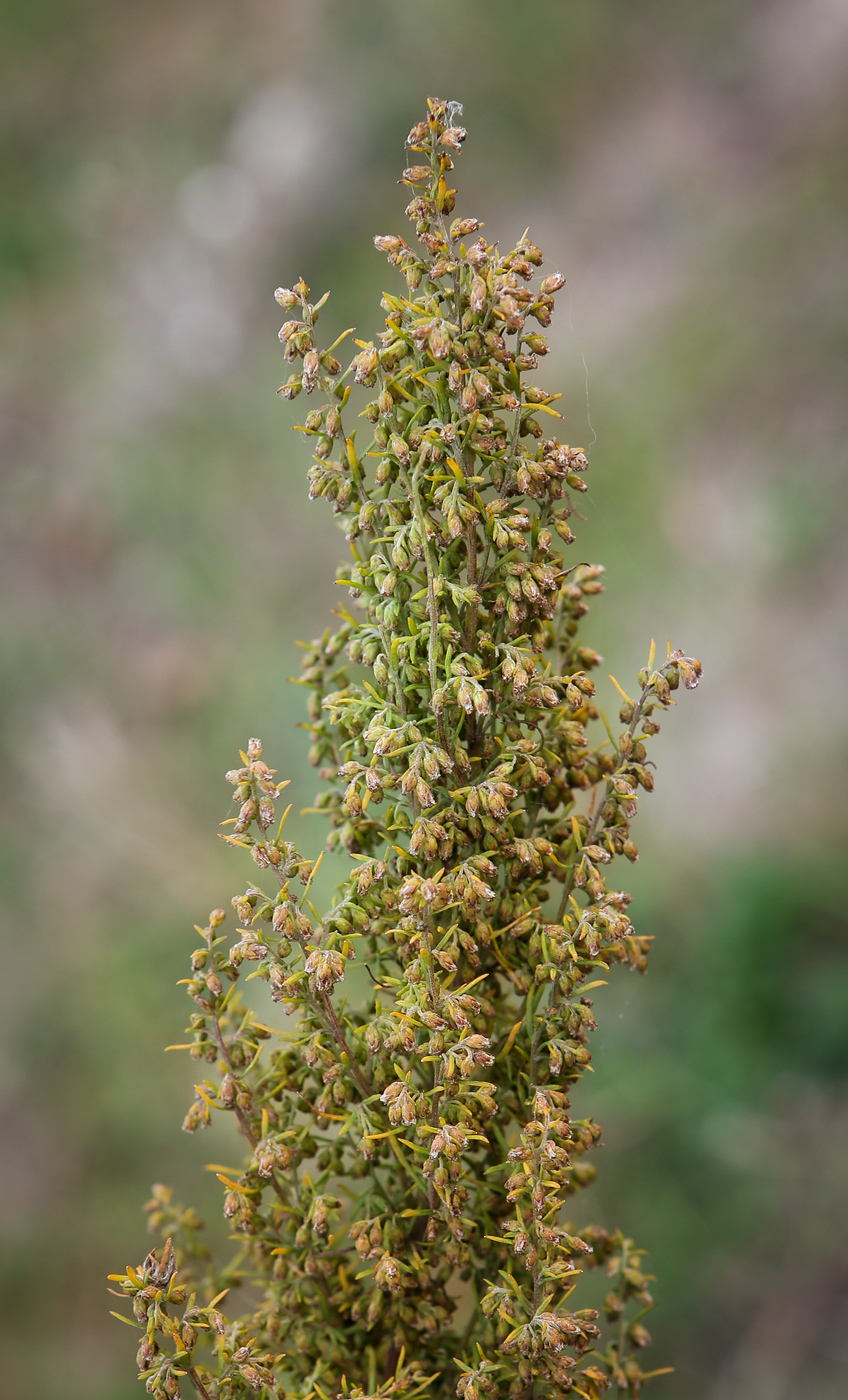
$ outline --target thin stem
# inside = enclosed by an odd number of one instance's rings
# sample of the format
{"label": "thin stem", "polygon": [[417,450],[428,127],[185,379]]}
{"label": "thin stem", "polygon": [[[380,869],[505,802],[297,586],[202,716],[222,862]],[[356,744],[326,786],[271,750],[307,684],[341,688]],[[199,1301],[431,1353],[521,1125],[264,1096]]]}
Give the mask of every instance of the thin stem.
{"label": "thin stem", "polygon": [[[627,1320],[626,1312],[623,1308],[621,1315],[619,1326],[618,1345],[618,1357],[619,1365],[623,1364],[626,1352],[626,1342]],[[625,1241],[622,1251],[622,1265],[621,1269],[622,1279],[628,1264],[628,1253],[627,1244]],[[625,1301],[623,1295],[623,1287],[621,1289],[622,1303]]]}
{"label": "thin stem", "polygon": [[[428,966],[428,991],[431,1009],[435,1014],[439,1015],[440,996],[433,966],[432,952],[433,942],[433,918],[431,914],[429,931],[425,931],[422,936],[426,941],[429,955]],[[438,1106],[444,1091],[441,1086],[442,1068],[440,1062],[436,1061],[434,1068],[433,1094],[429,1116],[430,1126],[435,1128],[438,1120]],[[430,1178],[428,1182],[428,1204],[431,1212],[435,1211],[437,1198],[434,1184]]]}
{"label": "thin stem", "polygon": [[538,1053],[539,1045],[543,1028],[543,1024],[540,1020],[534,1031],[531,1046],[529,1074],[531,1086],[535,1086],[538,1070]]}
{"label": "thin stem", "polygon": [[194,1367],[190,1365],[187,1368],[189,1376],[196,1390],[203,1400],[213,1400],[209,1392],[206,1388]]}
{"label": "thin stem", "polygon": [[[223,1061],[230,1074],[237,1082],[238,1078],[233,1067],[227,1044],[222,1032],[217,1014],[213,1010],[211,1017],[213,1032]],[[253,1132],[248,1115],[235,1102],[233,1106],[234,1112],[243,1134],[252,1149],[256,1148],[258,1140]],[[270,1181],[275,1192],[284,1205],[288,1205],[288,1201],[285,1193],[275,1174],[271,1175]],[[207,935],[207,942],[211,957],[212,947],[212,937],[211,929]]]}
{"label": "thin stem", "polygon": [[[533,1300],[534,1312],[538,1312],[542,1299],[542,1263],[538,1257],[539,1251],[539,1240],[538,1231],[539,1209],[534,1201],[532,1207],[532,1224],[534,1248],[536,1249],[537,1258],[533,1268]],[[533,1162],[534,1170],[533,1174],[537,1181],[541,1175],[542,1157],[542,1151],[548,1138],[548,1129],[546,1125],[541,1139],[535,1152]]]}
{"label": "thin stem", "polygon": [[358,1063],[350,1050],[343,1030],[330,999],[329,993],[322,992],[321,999],[334,1036],[341,1051],[348,1061],[359,1086],[365,1097],[369,1097],[372,1092],[372,1086],[363,1073]]}
{"label": "thin stem", "polygon": [[[323,1007],[328,1025],[342,1052],[347,1058],[357,1082],[365,1097],[369,1097],[372,1092],[371,1085],[362,1073],[359,1065],[349,1047],[342,1027],[335,1012],[329,993],[322,991],[319,1004]],[[274,872],[281,889],[285,887],[287,882],[279,867],[273,866]],[[298,939],[303,952],[305,953],[304,939],[299,934]]]}
{"label": "thin stem", "polygon": [[[237,1078],[233,1068],[227,1045],[222,1033],[218,1019],[213,1013],[212,1022],[213,1030],[222,1058],[228,1071],[233,1078]],[[242,1130],[243,1134],[252,1148],[256,1147],[258,1140],[252,1130],[249,1119],[242,1109],[236,1104],[233,1110]]]}
{"label": "thin stem", "polygon": [[[605,785],[604,793],[596,808],[588,828],[584,847],[591,844],[600,832],[599,824],[607,801],[613,790],[612,780],[608,779]],[[571,872],[566,882],[556,918],[557,923],[561,922],[566,908],[568,899],[574,887],[575,876],[581,853],[577,852],[571,867]],[[646,685],[635,708],[627,733],[632,739],[651,689]]]}
{"label": "thin stem", "polygon": [[[427,583],[427,592],[430,633],[428,647],[428,668],[431,690],[431,701],[438,688],[437,666],[438,662],[438,613],[435,586],[435,577],[436,571],[432,563],[424,515],[421,505],[414,473],[411,479],[405,470],[401,468],[402,477],[415,512],[423,549]],[[442,715],[437,712],[436,717],[440,743],[447,751],[447,743]]]}
{"label": "thin stem", "polygon": [[[477,580],[477,526],[476,518],[469,521],[466,531],[467,553],[467,576],[469,586],[474,588],[476,594]],[[478,610],[478,601],[476,595],[474,599],[468,606],[468,613],[466,627],[465,649],[470,655],[473,651],[476,638],[476,630]]]}
{"label": "thin stem", "polygon": [[430,919],[430,929],[424,931],[423,936],[426,940],[429,955],[428,968],[429,994],[432,1010],[437,1016],[439,1012],[440,998],[432,960],[432,950],[434,938],[433,919],[431,914]]}

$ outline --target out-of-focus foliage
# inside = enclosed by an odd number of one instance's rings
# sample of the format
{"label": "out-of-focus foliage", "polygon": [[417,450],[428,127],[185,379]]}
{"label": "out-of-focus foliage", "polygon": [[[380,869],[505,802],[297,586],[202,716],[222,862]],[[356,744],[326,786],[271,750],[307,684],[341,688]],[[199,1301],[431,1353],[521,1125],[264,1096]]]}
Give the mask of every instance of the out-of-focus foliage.
{"label": "out-of-focus foliage", "polygon": [[846,1093],[848,922],[845,873],[839,860],[784,849],[765,854],[719,858],[715,871],[683,882],[678,908],[653,896],[641,917],[654,916],[657,945],[645,997],[618,994],[618,1031],[596,1048],[592,1099],[601,1115],[618,1112],[598,1186],[610,1208],[622,1200],[660,1247],[651,1260],[664,1275],[657,1291],[663,1306],[652,1317],[655,1347],[674,1348],[677,1374],[669,1393],[725,1397],[805,1394],[838,1397],[845,1366],[846,1266],[844,1244],[848,1207],[844,1186],[848,1133]]}
{"label": "out-of-focus foliage", "polygon": [[[281,437],[276,358],[266,350],[279,323],[266,293],[293,266],[335,292],[329,311],[339,332],[378,289],[384,270],[368,234],[390,216],[397,140],[431,89],[463,100],[476,143],[463,171],[468,205],[514,241],[527,221],[568,278],[556,371],[569,424],[588,408],[597,439],[580,548],[609,565],[610,598],[596,614],[608,652],[641,635],[635,615],[660,637],[685,635],[711,676],[696,715],[675,715],[635,918],[658,932],[654,968],[596,1063],[596,1082],[625,1086],[603,1110],[608,1155],[592,1211],[638,1229],[661,1281],[655,1348],[679,1366],[665,1393],[694,1400],[829,1398],[840,1393],[848,1291],[842,1181],[848,1136],[840,966],[846,881],[836,854],[845,835],[846,574],[840,527],[845,508],[848,20],[839,0],[624,6],[611,0],[389,4],[150,1],[143,6],[5,0],[0,11],[0,343],[3,830],[2,1121],[2,1394],[113,1400],[134,1393],[101,1289],[116,1252],[136,1260],[141,1196],[160,1174],[182,1187],[218,1149],[175,1138],[157,1099],[179,1117],[186,1071],[160,1054],[184,1023],[180,991],[162,995],[162,967],[180,976],[191,927],[223,872],[206,832],[225,814],[217,780],[236,734],[259,732],[291,773],[301,806],[313,797],[292,689],[297,637],[318,633],[335,598],[327,584],[338,546],[303,500],[304,453]],[[678,805],[675,763],[696,774],[696,801]]]}

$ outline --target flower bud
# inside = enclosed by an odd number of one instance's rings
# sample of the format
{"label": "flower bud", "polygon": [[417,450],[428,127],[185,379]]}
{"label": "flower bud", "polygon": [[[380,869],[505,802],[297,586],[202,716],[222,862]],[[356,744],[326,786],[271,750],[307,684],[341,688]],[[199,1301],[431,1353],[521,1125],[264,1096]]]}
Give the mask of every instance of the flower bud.
{"label": "flower bud", "polygon": [[381,1290],[397,1293],[402,1291],[402,1285],[401,1270],[398,1261],[388,1254],[384,1254],[377,1266],[374,1273],[374,1281]]}
{"label": "flower bud", "polygon": [[302,376],[299,374],[294,374],[289,377],[286,383],[277,390],[277,393],[287,400],[291,401],[301,392],[302,384]]}
{"label": "flower bud", "polygon": [[[462,127],[451,127],[444,131],[439,138],[441,144],[444,145],[457,152],[461,150],[462,143],[465,141],[467,134],[466,129]],[[468,222],[480,227],[475,220],[469,220]]]}
{"label": "flower bud", "polygon": [[403,172],[402,179],[397,183],[403,183],[412,185],[429,183],[432,177],[432,173],[429,166],[418,165],[406,168]]}
{"label": "flower bud", "polygon": [[382,236],[375,236],[373,241],[376,248],[389,254],[396,254],[402,250],[408,250],[408,244],[400,237],[396,235],[384,235]]}
{"label": "flower bud", "polygon": [[404,439],[398,435],[392,435],[391,440],[391,450],[399,462],[404,465],[408,464],[410,459],[409,447]]}
{"label": "flower bud", "polygon": [[376,349],[371,347],[360,352],[352,362],[354,369],[354,379],[357,384],[369,386],[374,384],[379,366],[379,357]]}

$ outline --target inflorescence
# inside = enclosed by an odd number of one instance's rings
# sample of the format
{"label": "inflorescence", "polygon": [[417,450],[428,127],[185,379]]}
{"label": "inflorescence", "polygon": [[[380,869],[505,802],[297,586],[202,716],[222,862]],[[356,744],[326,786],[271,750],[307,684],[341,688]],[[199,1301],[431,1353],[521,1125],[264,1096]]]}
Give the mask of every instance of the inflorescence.
{"label": "inflorescence", "polygon": [[[191,1057],[205,1068],[183,1126],[190,1132],[229,1112],[250,1152],[241,1168],[219,1170],[236,1256],[217,1266],[201,1241],[199,1220],[158,1186],[148,1207],[151,1227],[168,1238],[163,1251],[113,1279],[131,1303],[141,1377],[154,1397],[179,1396],[181,1379],[207,1400],[269,1395],[296,1400],[457,1394],[465,1400],[641,1393],[650,1284],[632,1240],[598,1226],[577,1228],[564,1217],[573,1197],[596,1176],[589,1157],[602,1129],[571,1114],[570,1093],[590,1062],[589,1037],[596,1024],[590,995],[616,963],[644,972],[651,939],[635,932],[613,874],[618,858],[638,859],[631,833],[639,792],[654,787],[648,748],[680,682],[694,689],[702,668],[678,650],[657,663],[653,643],[633,700],[624,695],[617,738],[598,711],[591,673],[603,659],[581,640],[581,622],[602,586],[601,566],[566,563],[575,494],[585,491],[585,452],[557,440],[556,396],[535,383],[561,274],[537,275],[543,256],[526,233],[508,253],[487,241],[476,218],[456,218],[448,178],[465,137],[452,105],[434,99],[406,142],[416,162],[403,172],[417,247],[395,234],[374,239],[406,284],[382,298],[386,330],[358,347],[348,368],[315,338],[320,308],[303,280],[275,295],[290,316],[279,334],[293,371],[279,393],[319,397],[302,427],[314,444],[309,495],[328,499],[345,529],[351,560],[337,575],[354,600],[337,611],[342,624],[306,650],[300,682],[309,690],[310,757],[324,785],[315,805],[329,820],[328,849],[341,848],[353,866],[324,915],[309,900],[317,863],[297,851],[276,808],[283,789],[253,738],[229,778],[238,807],[224,840],[250,856],[254,870],[227,913],[213,910],[191,959]],[[367,390],[368,445],[359,448],[345,418],[354,386]],[[578,1304],[585,1269],[606,1271],[610,1288],[600,1310]],[[238,991],[250,976],[264,981],[273,1007],[264,1023]],[[241,1316],[223,1308],[239,1285],[245,1294]],[[355,967],[358,991],[347,1001],[343,979]]]}

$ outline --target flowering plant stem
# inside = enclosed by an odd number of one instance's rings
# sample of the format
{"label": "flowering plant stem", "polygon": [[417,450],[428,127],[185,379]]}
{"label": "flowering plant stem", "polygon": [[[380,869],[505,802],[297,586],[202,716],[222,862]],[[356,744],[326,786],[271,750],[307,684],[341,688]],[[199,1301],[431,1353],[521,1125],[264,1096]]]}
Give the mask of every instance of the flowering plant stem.
{"label": "flowering plant stem", "polygon": [[[315,338],[320,309],[303,280],[275,295],[291,315],[280,333],[292,371],[282,396],[319,395],[303,426],[315,445],[309,494],[328,500],[345,531],[352,560],[337,576],[355,602],[304,656],[313,760],[324,786],[315,805],[329,820],[328,849],[342,851],[352,867],[323,915],[308,898],[317,865],[288,840],[274,810],[283,789],[253,738],[229,778],[238,808],[223,838],[253,862],[251,877],[233,899],[235,934],[223,909],[213,909],[191,961],[191,1059],[207,1066],[183,1125],[190,1133],[229,1112],[250,1151],[240,1168],[217,1167],[236,1254],[217,1266],[201,1242],[198,1219],[158,1186],[149,1205],[151,1227],[168,1237],[163,1251],[113,1277],[139,1331],[138,1370],[152,1396],[171,1398],[190,1385],[205,1400],[231,1400],[257,1393],[299,1400],[457,1394],[467,1400],[640,1393],[648,1378],[637,1359],[650,1340],[640,1318],[653,1305],[639,1250],[620,1232],[569,1223],[565,1206],[596,1174],[587,1157],[602,1135],[594,1119],[572,1117],[571,1092],[590,1062],[591,997],[615,964],[644,972],[651,941],[631,926],[628,895],[611,881],[616,861],[638,858],[630,832],[639,792],[654,787],[648,748],[679,684],[697,685],[700,663],[671,648],[658,664],[652,643],[635,702],[622,693],[620,736],[598,735],[593,671],[603,659],[580,639],[581,622],[602,585],[599,565],[566,565],[573,494],[585,491],[586,454],[555,438],[557,396],[528,381],[543,358],[559,272],[536,279],[543,255],[526,234],[506,253],[484,238],[477,219],[456,217],[448,177],[465,136],[452,105],[434,99],[406,142],[416,161],[403,172],[418,248],[394,234],[374,240],[406,282],[383,297],[386,331],[358,346],[347,368]],[[601,1311],[579,1304],[584,1271],[603,1268],[611,1284]],[[364,451],[344,418],[354,386],[368,390]],[[265,1023],[239,991],[252,976],[264,984],[274,1009]],[[243,1288],[242,1312],[222,1312],[223,1295]],[[347,972],[364,970],[349,1001],[341,993]]]}

